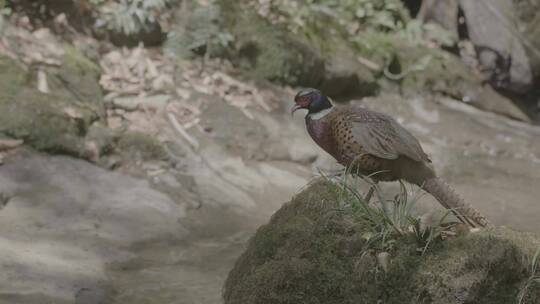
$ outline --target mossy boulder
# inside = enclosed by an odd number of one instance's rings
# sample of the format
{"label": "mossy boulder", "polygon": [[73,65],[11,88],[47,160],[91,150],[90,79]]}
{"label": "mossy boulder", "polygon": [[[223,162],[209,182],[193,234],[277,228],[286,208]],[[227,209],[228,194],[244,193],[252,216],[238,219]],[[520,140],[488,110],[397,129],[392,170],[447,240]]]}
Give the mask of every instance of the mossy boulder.
{"label": "mossy boulder", "polygon": [[[104,116],[104,109],[101,90],[98,81],[100,72],[99,67],[85,57],[75,49],[69,46],[65,46],[65,52],[60,66],[25,66],[6,57],[0,57],[0,134],[23,140],[28,144],[39,150],[56,153],[63,153],[78,156],[85,156],[85,136],[91,124]],[[45,74],[50,92],[45,94],[37,89],[37,73],[38,69]]]}
{"label": "mossy boulder", "polygon": [[377,76],[381,79],[387,79],[399,85],[403,94],[412,96],[426,94],[439,94],[449,96],[456,99],[461,100],[481,109],[510,117],[518,120],[529,121],[528,117],[510,100],[494,91],[491,87],[484,84],[480,76],[472,69],[463,63],[461,59],[454,55],[437,48],[429,48],[417,41],[412,41],[396,33],[366,33],[359,35],[355,41],[357,51],[364,57],[369,59],[379,66],[381,71]]}
{"label": "mossy boulder", "polygon": [[64,44],[63,48],[65,52],[60,66],[55,68],[49,67],[46,71],[49,77],[49,83],[51,86],[51,90],[57,93],[62,94],[67,98],[71,99],[76,106],[86,108],[92,111],[101,118],[105,116],[105,109],[103,100],[102,89],[99,83],[99,79],[101,75],[101,70],[99,66],[84,55],[82,52],[70,45]]}
{"label": "mossy boulder", "polygon": [[[304,41],[300,41],[290,34],[278,28],[274,27],[246,4],[224,0],[219,3],[223,17],[221,22],[234,37],[234,43],[228,51],[227,56],[237,65],[248,70],[252,70],[257,76],[271,80],[280,81],[286,83],[316,83],[322,81],[324,60],[316,48],[310,48]],[[315,73],[309,74],[305,72],[310,69]]]}
{"label": "mossy boulder", "polygon": [[[371,96],[377,92],[378,87],[372,72],[357,61],[349,43],[339,32],[343,27],[337,19],[327,16],[321,17],[318,23],[321,27],[314,31],[292,32],[287,28],[287,24],[275,24],[257,12],[258,5],[250,1],[240,1],[220,0],[211,5],[201,7],[193,4],[188,13],[179,13],[177,24],[166,45],[169,50],[183,57],[193,54],[225,58],[232,62],[237,67],[247,72],[252,77],[270,80],[277,83],[298,86],[323,88],[330,96],[344,96],[348,95]],[[186,48],[191,50],[186,53]]]}
{"label": "mossy boulder", "polygon": [[[316,182],[276,212],[268,224],[259,229],[230,273],[224,287],[225,304],[273,303],[337,303],[472,303],[516,303],[518,295],[531,275],[531,259],[540,242],[535,236],[501,228],[463,235],[435,243],[422,256],[417,250],[417,245],[413,237],[404,236],[396,240],[389,252],[389,263],[386,272],[377,260],[377,256],[383,249],[375,246],[366,251],[365,223],[357,222],[346,209],[340,208],[340,189],[330,182]],[[540,286],[534,284],[528,287],[522,303],[540,303]]]}
{"label": "mossy boulder", "polygon": [[378,87],[371,71],[359,63],[345,38],[340,33],[340,26],[335,19],[325,16],[321,16],[320,21],[326,26],[313,32],[307,30],[300,33],[292,33],[283,25],[273,24],[261,16],[246,2],[235,2],[224,0],[219,3],[223,14],[223,24],[235,38],[232,47],[228,51],[228,56],[233,63],[263,78],[282,83],[299,86],[324,88],[327,94],[334,96],[355,95],[367,96],[375,94]]}

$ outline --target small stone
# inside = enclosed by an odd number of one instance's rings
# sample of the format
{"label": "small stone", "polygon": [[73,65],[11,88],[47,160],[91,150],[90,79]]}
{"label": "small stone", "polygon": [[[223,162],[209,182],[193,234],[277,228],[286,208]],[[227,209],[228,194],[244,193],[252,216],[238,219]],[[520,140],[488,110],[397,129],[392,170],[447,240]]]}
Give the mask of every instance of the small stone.
{"label": "small stone", "polygon": [[39,69],[37,73],[37,87],[38,91],[39,91],[46,94],[50,93],[50,91],[47,79],[47,75],[44,70],[40,69]]}
{"label": "small stone", "polygon": [[94,141],[87,141],[85,144],[84,153],[88,160],[94,163],[98,163],[100,156],[100,150],[97,143]]}
{"label": "small stone", "polygon": [[384,272],[388,272],[390,259],[390,256],[388,252],[382,252],[378,254],[377,255],[377,261],[384,271]]}

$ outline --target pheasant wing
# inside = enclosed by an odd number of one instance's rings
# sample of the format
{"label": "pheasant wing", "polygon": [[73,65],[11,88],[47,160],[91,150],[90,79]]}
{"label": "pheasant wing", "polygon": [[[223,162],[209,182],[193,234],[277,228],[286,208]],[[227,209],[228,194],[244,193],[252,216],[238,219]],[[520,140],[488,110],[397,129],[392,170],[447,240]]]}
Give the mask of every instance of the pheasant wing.
{"label": "pheasant wing", "polygon": [[375,156],[386,159],[396,159],[401,155],[406,156],[416,161],[423,161],[430,162],[429,158],[423,150],[418,141],[414,136],[388,115],[372,111],[362,109],[358,111],[350,111],[349,116],[352,126],[352,132],[357,141],[361,144],[363,149],[368,153]]}

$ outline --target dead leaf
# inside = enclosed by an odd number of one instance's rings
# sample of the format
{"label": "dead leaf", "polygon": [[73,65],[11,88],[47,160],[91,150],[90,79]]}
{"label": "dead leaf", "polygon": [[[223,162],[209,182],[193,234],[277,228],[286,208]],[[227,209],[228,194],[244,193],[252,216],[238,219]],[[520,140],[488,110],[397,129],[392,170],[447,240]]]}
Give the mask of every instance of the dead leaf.
{"label": "dead leaf", "polygon": [[176,91],[177,95],[182,98],[182,99],[187,100],[191,97],[191,92],[189,90],[182,88],[177,88]]}
{"label": "dead leaf", "polygon": [[167,117],[169,121],[173,127],[189,144],[194,150],[198,150],[198,149],[200,145],[198,141],[188,133],[186,131],[180,124],[172,113],[168,112],[170,113],[167,113]]}
{"label": "dead leaf", "polygon": [[37,73],[37,89],[41,92],[46,94],[50,93],[50,92],[47,80],[47,74],[41,69],[39,69]]}

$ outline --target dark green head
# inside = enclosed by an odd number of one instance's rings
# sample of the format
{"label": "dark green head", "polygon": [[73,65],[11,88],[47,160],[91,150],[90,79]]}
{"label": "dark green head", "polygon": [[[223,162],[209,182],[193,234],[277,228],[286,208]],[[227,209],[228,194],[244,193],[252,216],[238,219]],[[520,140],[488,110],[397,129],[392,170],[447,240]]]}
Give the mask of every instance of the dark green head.
{"label": "dark green head", "polygon": [[333,106],[329,98],[316,89],[308,88],[309,89],[304,89],[298,92],[294,98],[295,104],[291,110],[292,115],[296,110],[301,109],[307,109],[309,114],[314,114],[319,112],[323,110],[331,108]]}

